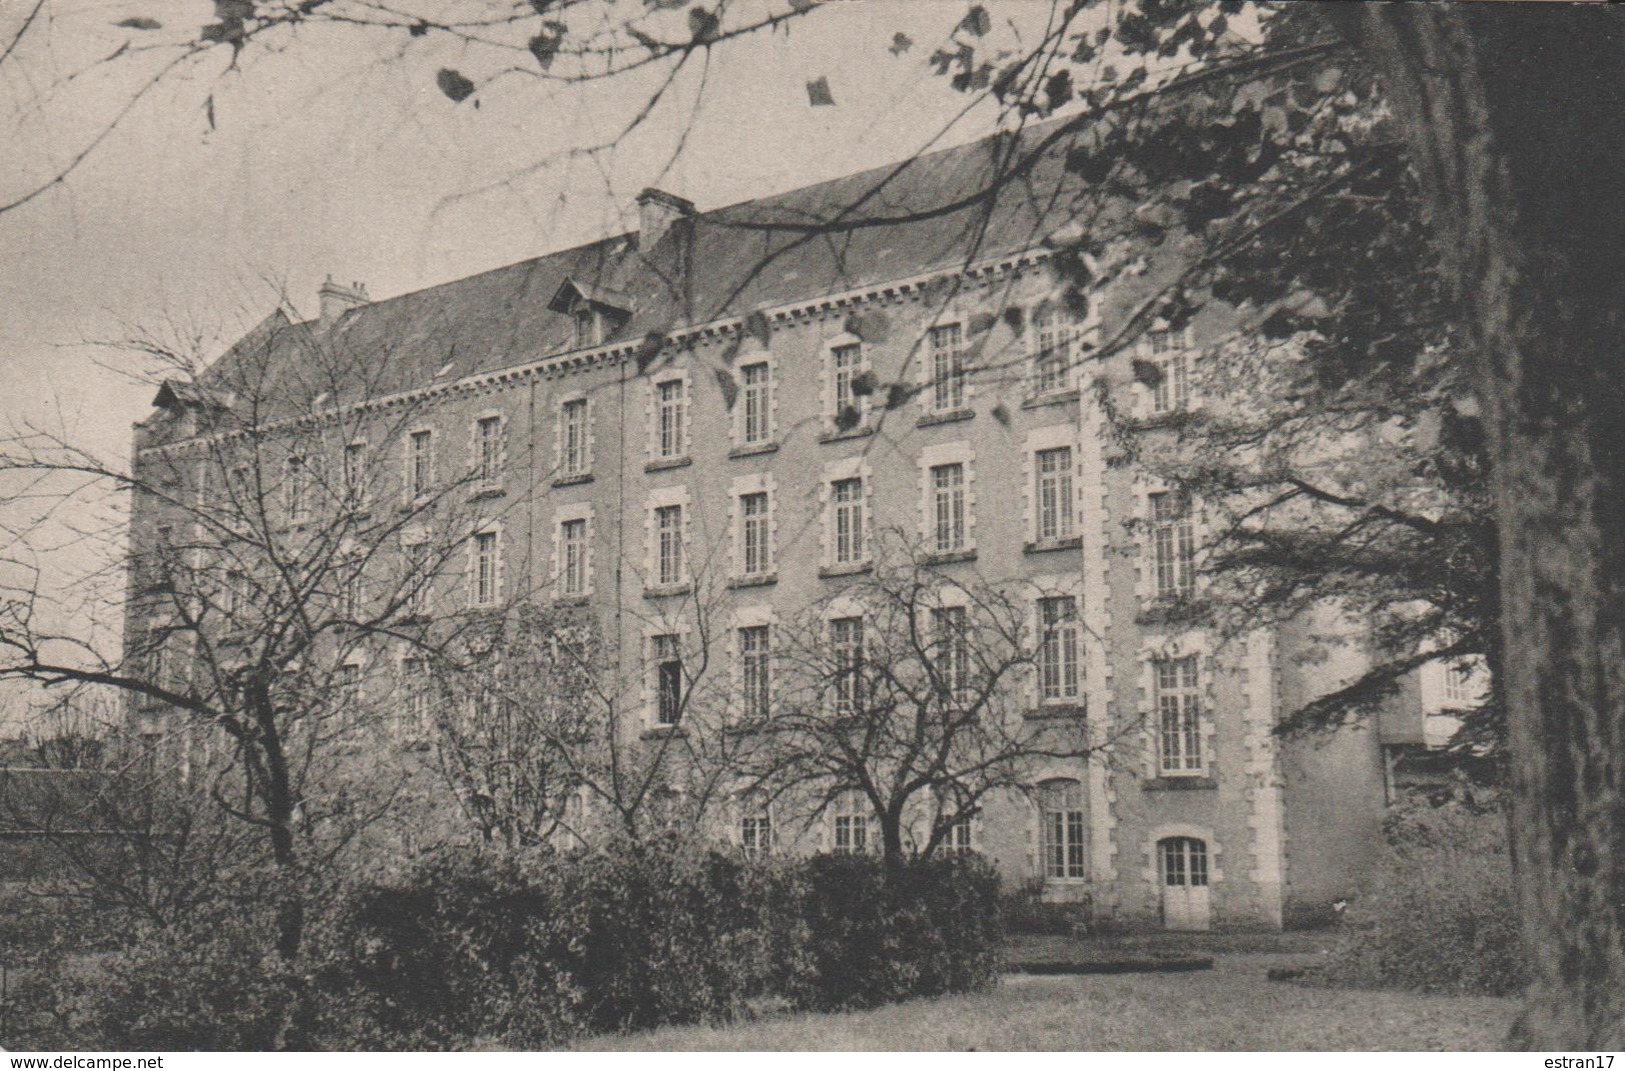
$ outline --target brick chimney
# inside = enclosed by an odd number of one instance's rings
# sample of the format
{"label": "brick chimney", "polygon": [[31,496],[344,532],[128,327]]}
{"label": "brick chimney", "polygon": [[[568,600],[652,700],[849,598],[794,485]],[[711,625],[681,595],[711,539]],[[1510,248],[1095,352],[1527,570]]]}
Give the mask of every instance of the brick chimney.
{"label": "brick chimney", "polygon": [[329,327],[347,310],[370,303],[365,284],[353,281],[348,287],[335,283],[330,273],[319,289],[318,294],[320,303],[319,322],[322,327]]}
{"label": "brick chimney", "polygon": [[691,201],[651,187],[643,190],[635,199],[639,209],[639,223],[638,248],[646,252],[652,250],[676,220],[693,215],[696,208]]}

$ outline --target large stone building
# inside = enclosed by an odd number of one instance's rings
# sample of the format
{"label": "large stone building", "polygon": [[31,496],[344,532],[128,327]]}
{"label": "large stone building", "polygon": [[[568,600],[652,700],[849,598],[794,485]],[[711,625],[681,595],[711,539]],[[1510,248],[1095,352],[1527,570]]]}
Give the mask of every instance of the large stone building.
{"label": "large stone building", "polygon": [[[458,474],[474,474],[458,505],[474,512],[465,560],[447,564],[423,599],[429,613],[520,598],[587,612],[607,639],[604,670],[637,685],[618,712],[620,739],[635,748],[673,731],[675,686],[703,631],[714,677],[773,702],[762,660],[778,624],[831,599],[871,568],[884,532],[912,538],[930,569],[1030,593],[1037,631],[1050,639],[1022,699],[1032,715],[1074,720],[1105,745],[1091,757],[1034,762],[1027,791],[993,795],[955,836],[1049,900],[1089,900],[1097,916],[1156,927],[1278,926],[1312,916],[1352,891],[1375,857],[1384,798],[1384,739],[1374,731],[1284,742],[1270,731],[1282,716],[1356,671],[1357,646],[1330,658],[1296,659],[1313,629],[1260,630],[1238,641],[1159,631],[1145,611],[1194,584],[1203,520],[1114,452],[1103,405],[1153,413],[1191,405],[1205,340],[1232,327],[1219,310],[1102,361],[1091,353],[1158,279],[1156,264],[1078,297],[1050,269],[1051,250],[1077,232],[1084,199],[1051,153],[990,202],[913,216],[983,182],[1012,150],[1001,138],[713,212],[656,189],[639,197],[640,229],[414,293],[372,301],[361,287],[324,286],[317,319],[274,314],[215,367],[258,362],[258,382],[320,400],[311,354],[345,352],[368,369],[368,417],[325,451],[380,466],[366,493],[383,516]],[[835,803],[811,817],[719,809],[714,835],[783,851],[854,847],[867,821]],[[137,471],[191,457],[201,409],[244,403],[213,371],[196,386],[168,386],[137,434]],[[136,561],[169,531],[161,501],[137,499]],[[301,447],[284,460],[277,509],[312,510],[292,481],[313,467]],[[368,676],[399,671],[402,657],[381,640],[365,655]],[[822,234],[815,224],[841,213],[886,223]],[[150,604],[134,599],[129,635],[143,636]],[[1163,366],[1151,386],[1129,368],[1134,359]],[[263,418],[305,424],[268,404]]]}

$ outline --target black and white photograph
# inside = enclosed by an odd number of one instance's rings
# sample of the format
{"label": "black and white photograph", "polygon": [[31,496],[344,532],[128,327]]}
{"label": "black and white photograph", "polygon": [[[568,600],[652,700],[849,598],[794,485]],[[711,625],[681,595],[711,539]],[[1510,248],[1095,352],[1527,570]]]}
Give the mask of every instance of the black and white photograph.
{"label": "black and white photograph", "polygon": [[0,1041],[10,1068],[203,1068],[195,1054],[443,1054],[721,1052],[1500,1053],[1515,1067],[1610,1069],[1625,1042],[1625,9],[1599,3],[1204,0],[0,0]]}

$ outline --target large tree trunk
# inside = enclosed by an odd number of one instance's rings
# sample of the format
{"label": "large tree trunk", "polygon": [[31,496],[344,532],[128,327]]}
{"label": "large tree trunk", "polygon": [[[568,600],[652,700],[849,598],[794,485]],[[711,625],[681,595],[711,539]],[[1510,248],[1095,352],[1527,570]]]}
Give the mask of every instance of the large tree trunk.
{"label": "large tree trunk", "polygon": [[1487,422],[1501,544],[1505,694],[1509,707],[1514,792],[1514,853],[1532,986],[1511,1044],[1538,1050],[1625,1048],[1625,579],[1625,240],[1619,191],[1625,178],[1625,11],[1560,5],[1328,5],[1329,18],[1373,60],[1385,82],[1411,157],[1428,190],[1436,238],[1461,298],[1465,326],[1477,349],[1476,383]]}

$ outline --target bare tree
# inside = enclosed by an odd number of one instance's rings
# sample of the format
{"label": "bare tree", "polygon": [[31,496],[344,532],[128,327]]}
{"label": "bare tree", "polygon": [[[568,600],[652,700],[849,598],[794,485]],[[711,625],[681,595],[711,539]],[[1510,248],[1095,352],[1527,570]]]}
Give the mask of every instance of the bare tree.
{"label": "bare tree", "polygon": [[[384,695],[400,685],[400,668],[417,652],[445,661],[463,634],[521,597],[522,580],[500,588],[490,502],[471,500],[470,491],[497,477],[478,453],[463,466],[415,426],[437,405],[434,390],[398,391],[388,364],[354,354],[319,324],[295,324],[279,311],[211,367],[149,341],[143,348],[159,371],[158,412],[139,432],[135,464],[128,470],[102,462],[54,435],[24,428],[4,442],[0,473],[28,490],[13,503],[25,538],[50,539],[54,514],[75,498],[109,512],[112,529],[77,534],[85,544],[107,539],[116,559],[124,501],[137,552],[126,593],[88,586],[73,614],[42,601],[37,575],[18,554],[0,612],[0,680],[21,679],[52,687],[98,685],[120,690],[129,700],[129,715],[174,770],[192,763],[215,808],[260,833],[266,860],[284,877],[277,946],[289,956],[299,947],[303,925],[297,878],[328,861],[388,806],[391,785],[358,792],[356,744],[396,728]],[[113,651],[57,619],[97,620],[110,614],[129,622],[122,648]]]}
{"label": "bare tree", "polygon": [[[1038,760],[1103,758],[1110,742],[1091,727],[1079,698],[1047,703],[1047,696],[1079,697],[1085,640],[1075,601],[1056,591],[1008,590],[981,580],[957,581],[930,567],[898,536],[872,572],[810,608],[799,620],[777,630],[781,638],[744,686],[736,730],[746,741],[737,760],[747,790],[798,803],[815,819],[853,792],[872,816],[885,859],[894,866],[911,856],[930,857],[996,793],[1025,793]],[[767,673],[773,675],[773,698],[767,698]]]}

